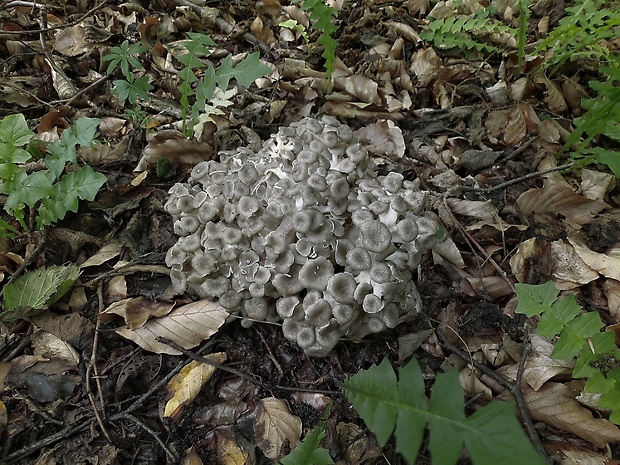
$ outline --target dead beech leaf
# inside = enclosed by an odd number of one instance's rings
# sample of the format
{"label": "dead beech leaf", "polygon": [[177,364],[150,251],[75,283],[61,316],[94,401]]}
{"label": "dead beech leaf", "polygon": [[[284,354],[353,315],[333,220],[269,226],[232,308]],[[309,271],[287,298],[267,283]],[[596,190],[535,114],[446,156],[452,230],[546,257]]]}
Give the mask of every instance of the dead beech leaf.
{"label": "dead beech leaf", "polygon": [[545,217],[549,217],[556,218],[558,214],[562,214],[568,222],[577,225],[583,225],[591,223],[594,219],[593,215],[609,207],[606,203],[600,200],[591,200],[573,191],[568,184],[553,182],[545,182],[544,188],[539,188],[531,189],[523,193],[517,200],[516,205],[525,219],[533,219],[542,222]]}
{"label": "dead beech leaf", "polygon": [[214,302],[206,300],[202,300],[185,305],[174,310],[165,317],[149,320],[141,327],[136,330],[132,330],[128,327],[119,328],[115,331],[120,335],[135,342],[143,349],[162,354],[181,355],[179,351],[157,340],[159,336],[172,341],[187,349],[191,349],[214,334],[223,324],[229,315],[228,311]]}
{"label": "dead beech leaf", "polygon": [[620,247],[616,246],[611,249],[605,254],[595,252],[588,248],[583,239],[578,234],[572,234],[567,238],[573,246],[578,256],[590,267],[605,277],[614,279],[620,282]]}
{"label": "dead beech leaf", "polygon": [[426,87],[438,76],[442,63],[441,59],[433,49],[430,47],[419,50],[412,56],[411,60],[410,71],[414,73],[417,77],[418,85],[421,87]]}
{"label": "dead beech leaf", "polygon": [[302,423],[299,417],[292,414],[284,401],[271,397],[262,399],[257,403],[256,416],[254,423],[254,431],[257,445],[262,451],[266,457],[272,460],[277,460],[281,454],[281,449],[286,441],[293,449],[300,440],[302,431]]}
{"label": "dead beech leaf", "polygon": [[354,423],[339,422],[336,427],[336,431],[339,443],[347,446],[342,457],[348,464],[359,464],[367,462],[373,463],[372,459],[378,458],[382,455],[382,451],[373,435],[370,435]]}
{"label": "dead beech leaf", "polygon": [[338,76],[334,78],[334,86],[335,90],[343,90],[363,102],[377,105],[381,105],[381,98],[378,93],[378,84],[371,79],[361,75],[358,74],[350,76]]}
{"label": "dead beech leaf", "polygon": [[355,131],[355,134],[362,142],[367,151],[380,155],[388,155],[397,158],[403,157],[405,153],[405,143],[402,131],[399,127],[395,126],[394,122],[390,120],[381,120]]}
{"label": "dead beech leaf", "polygon": [[275,44],[277,41],[274,34],[270,28],[264,25],[264,24],[260,17],[257,16],[250,26],[250,30],[253,34],[264,42],[269,45]]}
{"label": "dead beech leaf", "polygon": [[546,89],[545,101],[550,111],[557,114],[565,114],[568,110],[568,106],[561,91],[553,81],[543,74],[536,74],[535,83],[544,85]]}
{"label": "dead beech leaf", "polygon": [[88,51],[92,47],[86,43],[85,36],[85,31],[84,26],[76,25],[74,26],[64,28],[56,37],[54,49],[63,55],[69,57],[74,57],[82,54]]}
{"label": "dead beech leaf", "polygon": [[504,141],[507,146],[517,146],[523,141],[527,134],[527,125],[523,113],[519,107],[515,107],[510,112],[508,121],[504,133]]}
{"label": "dead beech leaf", "polygon": [[140,328],[151,318],[157,318],[162,317],[170,313],[174,304],[152,300],[145,297],[137,297],[124,299],[114,303],[104,310],[103,314],[116,314],[124,318],[126,324],[133,330]]}
{"label": "dead beech leaf", "polygon": [[620,429],[610,422],[604,419],[595,419],[590,410],[582,406],[575,400],[574,395],[570,388],[564,384],[552,383],[546,383],[539,391],[535,391],[526,385],[522,386],[524,397],[532,418],[538,421],[542,421],[560,429],[574,434],[592,443],[599,448],[605,448],[608,443],[620,441]]}
{"label": "dead beech leaf", "polygon": [[620,323],[620,281],[612,279],[607,279],[602,285],[606,295],[608,302],[608,308],[611,315],[616,323]]}
{"label": "dead beech leaf", "polygon": [[222,465],[252,465],[254,462],[248,452],[241,447],[233,432],[230,428],[220,428],[215,431],[215,447],[218,458],[218,463]]}
{"label": "dead beech leaf", "polygon": [[[560,375],[567,375],[571,373],[573,368],[572,364],[562,360],[552,358],[551,355],[554,345],[548,339],[534,335],[531,340],[531,351],[527,358],[523,373],[523,379],[534,391],[538,391],[545,383],[554,377]],[[517,363],[509,366],[500,367],[497,372],[510,379],[515,380],[519,367]]]}
{"label": "dead beech leaf", "polygon": [[497,210],[490,201],[476,201],[464,199],[452,198],[446,200],[452,213],[490,222],[494,223],[498,217],[498,213]]}
{"label": "dead beech leaf", "polygon": [[[163,415],[166,419],[171,417],[176,421],[180,420],[180,410],[186,405],[190,404],[196,398],[200,391],[212,376],[216,369],[214,366],[194,360],[186,365],[167,383],[166,388],[168,393],[172,395],[171,399],[166,402]],[[211,361],[221,364],[226,360],[227,356],[224,352],[213,353],[205,356],[205,358]]]}
{"label": "dead beech leaf", "polygon": [[582,179],[581,186],[582,194],[586,197],[593,200],[602,200],[607,193],[614,189],[616,184],[615,181],[616,177],[612,174],[586,169],[582,169]]}
{"label": "dead beech leaf", "polygon": [[50,359],[58,359],[75,368],[80,363],[80,356],[74,347],[53,334],[40,330],[38,330],[31,335],[33,354]]}
{"label": "dead beech leaf", "polygon": [[97,253],[96,253],[80,265],[81,268],[100,265],[120,255],[123,248],[123,245],[119,241],[113,240],[103,246]]}
{"label": "dead beech leaf", "polygon": [[210,144],[203,142],[187,138],[184,134],[179,131],[171,129],[166,129],[147,136],[147,145],[143,151],[143,155],[134,171],[145,171],[149,166],[153,166],[161,159],[166,159],[173,163],[182,163],[195,165],[202,161],[206,161],[210,160],[213,154],[213,149]]}
{"label": "dead beech leaf", "polygon": [[194,447],[191,447],[185,452],[185,456],[183,461],[181,465],[203,465],[203,462],[196,451],[195,451]]}
{"label": "dead beech leaf", "polygon": [[560,240],[550,243],[550,262],[555,283],[560,290],[570,290],[598,279],[599,275],[581,259],[573,246],[563,240]]}

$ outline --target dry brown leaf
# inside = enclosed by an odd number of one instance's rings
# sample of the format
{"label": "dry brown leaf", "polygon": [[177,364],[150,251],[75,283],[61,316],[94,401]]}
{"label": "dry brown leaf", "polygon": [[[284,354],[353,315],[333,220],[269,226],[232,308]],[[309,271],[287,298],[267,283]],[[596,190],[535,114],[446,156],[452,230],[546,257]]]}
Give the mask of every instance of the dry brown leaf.
{"label": "dry brown leaf", "polygon": [[602,200],[607,193],[614,189],[616,183],[615,181],[616,177],[612,174],[586,169],[582,169],[582,176],[581,189],[584,196],[592,200]]}
{"label": "dry brown leaf", "polygon": [[[180,410],[192,402],[196,398],[200,391],[212,376],[216,369],[214,366],[194,360],[186,365],[167,383],[166,388],[168,392],[172,397],[166,403],[163,416],[166,418],[172,417],[177,423],[181,418]],[[224,352],[213,353],[205,356],[205,358],[211,361],[221,364],[226,360],[227,356]]]}
{"label": "dry brown leaf", "polygon": [[95,326],[91,321],[75,312],[63,315],[59,315],[49,312],[44,313],[31,317],[31,322],[39,328],[59,338],[63,341],[70,344],[75,347],[84,347],[91,339]]}
{"label": "dry brown leaf", "polygon": [[594,219],[593,215],[609,207],[606,203],[600,200],[591,200],[581,195],[576,193],[566,184],[554,182],[545,182],[544,188],[529,189],[519,197],[516,204],[524,218],[538,221],[542,223],[545,217],[556,218],[558,214],[565,216],[567,221],[575,225],[583,225],[591,223]]}
{"label": "dry brown leaf", "polygon": [[432,250],[433,258],[433,263],[438,264],[443,263],[444,258],[446,260],[459,269],[463,269],[465,266],[464,260],[460,251],[454,241],[449,237],[448,237]]}
{"label": "dry brown leaf", "polygon": [[620,246],[615,246],[604,254],[595,252],[588,248],[582,237],[576,234],[569,234],[568,240],[573,246],[578,256],[590,267],[605,277],[614,279],[620,282]]}
{"label": "dry brown leaf", "polygon": [[270,28],[264,25],[264,24],[260,17],[257,16],[250,26],[250,31],[257,37],[267,44],[271,45],[276,43],[277,41],[274,34]]}
{"label": "dry brown leaf", "polygon": [[598,274],[580,258],[572,245],[563,240],[558,240],[550,244],[550,263],[555,283],[560,290],[570,290],[598,279]]}
{"label": "dry brown leaf", "polygon": [[223,324],[229,315],[228,311],[216,303],[207,300],[203,300],[185,305],[174,310],[165,317],[150,320],[140,328],[132,331],[129,327],[120,328],[115,331],[120,335],[133,341],[146,350],[173,355],[182,355],[179,351],[157,340],[160,336],[178,344],[185,349],[191,349],[214,334]]}
{"label": "dry brown leaf", "polygon": [[385,25],[393,31],[399,36],[415,44],[422,42],[422,39],[416,31],[409,25],[403,22],[399,21],[386,21]]}
{"label": "dry brown leaf", "polygon": [[203,463],[201,459],[198,454],[193,447],[191,447],[185,452],[185,456],[181,465],[203,465]]}
{"label": "dry brown leaf", "polygon": [[371,79],[361,75],[358,74],[350,76],[340,76],[334,77],[334,90],[343,90],[363,102],[377,105],[381,105],[382,101],[378,93],[378,84]]}
{"label": "dry brown leaf", "polygon": [[355,134],[362,142],[367,151],[380,155],[386,155],[398,158],[402,157],[405,153],[405,143],[402,131],[399,127],[395,126],[394,122],[390,120],[381,120],[355,131]]}
{"label": "dry brown leaf", "polygon": [[577,446],[568,442],[555,442],[546,444],[546,448],[550,455],[558,456],[560,459],[560,465],[618,465],[618,461],[610,460],[606,455]]}
{"label": "dry brown leaf", "polygon": [[556,84],[543,74],[540,73],[536,75],[535,83],[544,85],[546,89],[545,101],[550,111],[557,114],[565,114],[568,110],[568,106],[561,91]]}
{"label": "dry brown leaf", "polygon": [[575,400],[575,396],[569,387],[563,384],[553,383],[547,383],[539,391],[535,391],[526,385],[523,386],[523,394],[531,416],[538,421],[543,421],[562,430],[572,433],[592,443],[599,448],[606,447],[610,442],[620,442],[620,430],[617,426],[606,420],[594,418],[590,410],[582,406]]}
{"label": "dry brown leaf", "polygon": [[217,462],[221,465],[252,465],[254,462],[249,453],[241,447],[232,430],[228,428],[220,428],[215,431],[215,448],[219,461]]}
{"label": "dry brown leaf", "polygon": [[101,249],[87,260],[80,265],[81,268],[100,265],[120,255],[123,248],[123,245],[118,241],[112,240],[101,248]]}
{"label": "dry brown leaf", "polygon": [[295,447],[300,439],[302,431],[302,423],[299,417],[292,414],[284,401],[271,397],[262,399],[257,403],[256,416],[254,423],[254,431],[257,445],[262,451],[266,457],[272,460],[277,460],[281,454],[281,448],[287,441],[291,448]]}
{"label": "dry brown leaf", "polygon": [[607,279],[602,285],[606,295],[608,302],[608,309],[615,322],[618,323],[620,322],[620,281],[613,279]]}
{"label": "dry brown leaf", "polygon": [[[548,381],[558,375],[567,375],[572,373],[573,368],[572,364],[562,360],[552,358],[551,355],[554,345],[548,339],[534,335],[531,340],[531,351],[527,358],[523,373],[523,379],[533,390],[537,391]],[[509,366],[505,366],[498,369],[498,373],[515,381],[519,367],[517,363]]]}
{"label": "dry brown leaf", "polygon": [[103,314],[116,314],[124,318],[126,324],[133,330],[140,328],[151,318],[155,318],[162,317],[170,313],[175,304],[152,300],[145,297],[137,297],[124,299],[114,303],[104,310]]}
{"label": "dry brown leaf", "polygon": [[63,55],[69,57],[74,57],[82,54],[90,50],[91,46],[86,43],[84,26],[76,25],[74,26],[64,28],[56,37],[54,45],[54,49]]}
{"label": "dry brown leaf", "polygon": [[372,459],[382,456],[382,451],[376,442],[374,436],[371,436],[358,426],[352,423],[339,422],[336,427],[339,443],[345,445],[346,448],[342,458],[349,464],[360,464],[369,461],[368,463],[373,463]]}
{"label": "dry brown leaf", "polygon": [[195,165],[200,162],[210,160],[213,155],[213,149],[211,145],[203,142],[187,138],[182,132],[171,129],[167,129],[147,136],[147,145],[143,151],[143,155],[134,171],[145,171],[149,166],[153,166],[161,159],[166,159],[175,164],[182,163]]}
{"label": "dry brown leaf", "polygon": [[496,207],[489,201],[475,201],[465,199],[451,198],[446,199],[452,213],[490,222],[495,222],[498,217],[498,213]]}
{"label": "dry brown leaf", "polygon": [[515,107],[510,111],[508,120],[503,135],[505,144],[508,146],[517,146],[523,141],[527,134],[527,125],[521,108]]}
{"label": "dry brown leaf", "polygon": [[467,276],[461,282],[460,291],[472,297],[477,296],[483,296],[494,301],[500,298],[514,293],[513,289],[503,277],[499,276],[487,276],[480,278],[479,277]]}
{"label": "dry brown leaf", "polygon": [[67,363],[67,366],[77,367],[81,359],[79,354],[74,347],[56,336],[42,330],[36,330],[31,336],[33,354],[39,356],[50,359],[58,359]]}
{"label": "dry brown leaf", "polygon": [[417,76],[418,85],[421,87],[426,87],[438,76],[442,63],[441,59],[433,49],[431,47],[419,50],[412,56],[411,60],[410,71]]}

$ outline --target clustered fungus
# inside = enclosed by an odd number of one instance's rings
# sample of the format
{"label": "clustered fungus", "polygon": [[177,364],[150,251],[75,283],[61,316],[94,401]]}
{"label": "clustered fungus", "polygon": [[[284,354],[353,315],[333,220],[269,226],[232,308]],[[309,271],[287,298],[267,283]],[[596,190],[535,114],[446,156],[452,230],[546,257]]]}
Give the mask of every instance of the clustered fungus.
{"label": "clustered fungus", "polygon": [[428,196],[396,172],[378,177],[370,165],[367,152],[355,138],[350,128],[330,116],[319,120],[307,118],[279,130],[257,153],[247,148],[220,153],[220,160],[201,162],[193,168],[188,183],[172,186],[165,208],[172,215],[178,240],[165,256],[174,289],[178,293],[190,291],[203,298],[218,299],[221,306],[242,319],[242,325],[248,326],[257,321],[281,321],[285,337],[297,343],[308,355],[326,356],[343,335],[354,340],[391,328],[419,311],[420,299],[412,277],[424,254],[437,243],[440,227],[436,218],[425,210]]}

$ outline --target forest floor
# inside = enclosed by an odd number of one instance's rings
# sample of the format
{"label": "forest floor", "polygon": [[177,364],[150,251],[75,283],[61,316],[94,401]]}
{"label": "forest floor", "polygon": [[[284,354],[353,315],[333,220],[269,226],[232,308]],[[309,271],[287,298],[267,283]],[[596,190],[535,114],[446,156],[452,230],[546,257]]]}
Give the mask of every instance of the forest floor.
{"label": "forest floor", "polygon": [[[298,424],[302,440],[318,423],[332,401],[322,444],[339,464],[405,464],[391,440],[382,448],[338,388],[343,380],[387,358],[398,368],[415,356],[429,381],[436,373],[457,367],[471,413],[493,399],[509,400],[512,395],[496,381],[523,377],[524,410],[548,456],[558,463],[618,464],[620,431],[604,409],[579,401],[584,382],[571,377],[572,364],[551,357],[552,343],[533,334],[537,319],[516,313],[515,283],[542,284],[552,281],[563,295],[573,294],[585,312],[596,312],[610,331],[620,322],[619,194],[614,177],[603,165],[569,171],[557,168],[568,161],[558,155],[598,69],[573,61],[551,78],[533,73],[542,60],[528,57],[529,75],[518,73],[515,47],[485,55],[444,47],[435,48],[419,36],[428,24],[430,7],[425,0],[336,2],[337,47],[330,93],[317,32],[299,6],[276,0],[216,2],[162,0],[141,2],[67,0],[44,7],[35,2],[3,1],[0,11],[0,117],[22,113],[38,140],[54,141],[81,117],[99,118],[99,144],[79,152],[79,162],[108,177],[94,201],[82,201],[79,208],[43,231],[28,231],[3,213],[19,234],[0,243],[0,276],[4,286],[13,274],[55,265],[77,264],[82,272],[75,286],[47,311],[0,324],[0,464],[265,464],[289,452],[292,431],[256,432],[261,416],[273,414],[275,423]],[[164,204],[173,184],[186,181],[194,165],[223,151],[256,144],[304,116],[332,115],[362,135],[380,174],[396,171],[429,191],[431,208],[441,221],[448,237],[442,249],[426,254],[414,277],[424,306],[416,318],[357,342],[343,340],[324,358],[309,357],[283,336],[280,325],[227,323],[198,346],[184,351],[146,350],[116,330],[192,302],[196,296],[173,294],[164,257],[177,238]],[[233,79],[198,140],[188,141],[178,130],[182,112],[179,52],[188,32],[203,32],[215,42],[192,75],[200,79],[208,61],[217,69],[230,56],[236,64],[255,51],[271,72],[243,87]],[[125,41],[144,45],[136,75],[148,77],[147,98],[138,98],[136,105],[121,101],[112,89],[123,74],[106,75],[109,62],[101,59]],[[533,5],[527,42],[535,43],[542,22],[551,30],[566,13],[564,0],[542,0]],[[200,380],[169,380],[193,359],[220,352],[222,366]],[[506,24],[519,26],[506,4],[495,15]],[[165,411],[171,398],[181,395],[181,405],[171,414]],[[425,444],[416,463],[431,463]],[[285,19],[295,19],[301,28],[280,26]],[[26,208],[26,221],[34,221],[35,210]]]}

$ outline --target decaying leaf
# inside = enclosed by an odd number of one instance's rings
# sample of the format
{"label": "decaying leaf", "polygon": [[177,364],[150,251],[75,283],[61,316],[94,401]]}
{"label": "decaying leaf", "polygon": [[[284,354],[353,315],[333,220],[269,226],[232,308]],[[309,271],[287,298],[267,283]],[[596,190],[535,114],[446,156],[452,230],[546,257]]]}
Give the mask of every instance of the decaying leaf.
{"label": "decaying leaf", "polygon": [[[536,335],[531,338],[531,351],[526,361],[523,374],[523,379],[533,390],[537,391],[548,381],[558,375],[571,375],[574,365],[560,359],[556,359],[551,357],[554,346],[549,340],[540,336]],[[519,368],[518,364],[498,368],[498,372],[507,378],[515,380]]]}
{"label": "decaying leaf", "polygon": [[547,383],[537,392],[525,385],[523,389],[523,394],[532,418],[539,421],[543,421],[558,428],[572,433],[592,443],[597,447],[604,448],[611,442],[620,442],[620,429],[609,421],[599,418],[594,418],[591,411],[582,406],[576,401],[573,393],[568,385],[553,383]]}
{"label": "decaying leaf", "polygon": [[220,428],[215,431],[215,447],[218,458],[218,463],[222,465],[252,465],[254,462],[248,452],[238,442],[233,431],[229,428]]}
{"label": "decaying leaf", "polygon": [[115,331],[122,336],[135,342],[141,347],[152,352],[174,355],[182,355],[179,351],[157,340],[160,337],[175,342],[185,349],[189,349],[194,347],[217,332],[229,315],[228,311],[216,303],[207,300],[203,300],[185,305],[174,310],[165,317],[150,320],[137,330],[132,330],[128,327],[119,328]]}
{"label": "decaying leaf", "polygon": [[591,200],[573,191],[567,183],[551,182],[546,182],[543,188],[530,189],[521,195],[517,200],[516,204],[524,218],[533,219],[543,222],[546,217],[556,218],[558,214],[564,215],[567,221],[575,225],[584,225],[593,222],[593,215],[609,207],[606,203],[600,200]]}
{"label": "decaying leaf", "polygon": [[210,160],[213,154],[213,149],[211,145],[204,142],[186,138],[184,134],[179,131],[168,129],[147,136],[148,145],[143,151],[143,155],[134,171],[144,171],[150,166],[155,166],[160,159],[165,159],[175,164],[184,163],[194,165],[202,161]]}
{"label": "decaying leaf", "polygon": [[173,304],[148,299],[140,296],[141,297],[123,299],[112,304],[104,310],[103,314],[115,314],[121,316],[130,329],[135,330],[143,326],[149,318],[157,318],[165,316],[171,312]]}
{"label": "decaying leaf", "polygon": [[364,146],[369,152],[380,155],[387,155],[396,158],[402,157],[405,153],[405,143],[402,131],[399,127],[395,126],[394,122],[390,120],[381,120],[355,131],[356,136],[361,140]]}
{"label": "decaying leaf", "polygon": [[568,240],[573,246],[577,255],[590,267],[605,277],[620,281],[620,247],[616,246],[611,249],[604,254],[595,252],[588,248],[582,237],[576,234],[570,234]]}
{"label": "decaying leaf", "polygon": [[[193,361],[188,364],[167,383],[166,387],[168,392],[173,397],[166,403],[163,416],[167,418],[171,417],[176,420],[180,420],[180,410],[194,400],[202,388],[209,380],[215,371],[215,367],[208,364],[196,361]],[[209,360],[221,364],[227,359],[226,353],[222,352],[206,355],[205,358]]]}
{"label": "decaying leaf", "polygon": [[262,399],[258,402],[256,417],[254,423],[254,429],[257,445],[269,459],[274,460],[280,458],[282,446],[287,442],[291,448],[296,446],[301,437],[302,429],[302,423],[300,418],[292,414],[284,401],[271,397]]}

